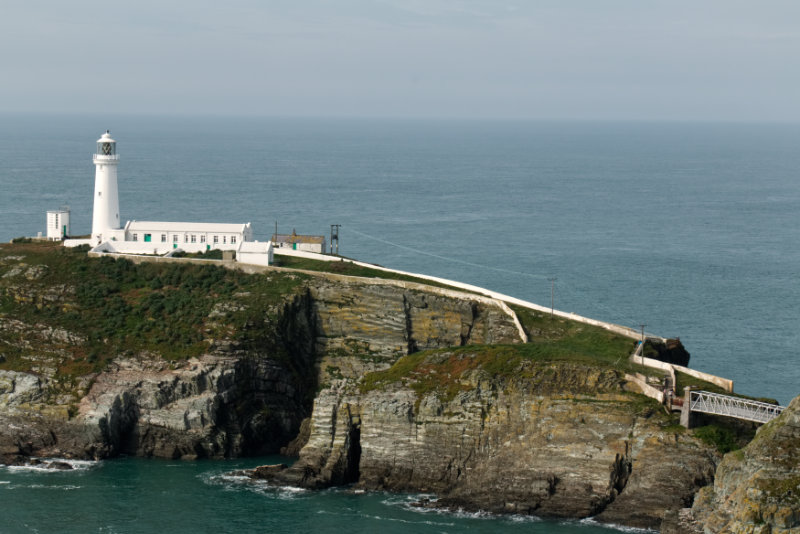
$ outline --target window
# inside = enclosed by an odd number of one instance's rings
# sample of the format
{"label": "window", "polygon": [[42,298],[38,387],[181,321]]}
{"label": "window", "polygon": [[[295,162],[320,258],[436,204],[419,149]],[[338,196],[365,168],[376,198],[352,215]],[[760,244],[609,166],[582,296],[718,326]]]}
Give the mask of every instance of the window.
{"label": "window", "polygon": [[200,243],[205,243],[206,239],[206,236],[205,235],[201,235],[200,238]]}
{"label": "window", "polygon": [[189,242],[189,238],[188,234],[184,234],[184,242],[187,243]]}
{"label": "window", "polygon": [[192,234],[194,235],[191,235],[191,243],[196,243],[196,235]]}
{"label": "window", "polygon": [[173,237],[173,243],[177,243],[179,240],[179,236],[176,234],[174,234]]}
{"label": "window", "polygon": [[231,236],[231,244],[235,244],[236,242],[236,236]]}
{"label": "window", "polygon": [[138,241],[138,234],[134,233],[132,236],[133,241]]}
{"label": "window", "polygon": [[167,234],[161,234],[161,241],[162,243],[166,243],[167,241]]}
{"label": "window", "polygon": [[214,237],[213,235],[213,243],[216,244],[219,242],[219,238],[216,234]]}
{"label": "window", "polygon": [[225,240],[227,240],[227,236],[223,236],[223,243],[224,245],[227,241]]}

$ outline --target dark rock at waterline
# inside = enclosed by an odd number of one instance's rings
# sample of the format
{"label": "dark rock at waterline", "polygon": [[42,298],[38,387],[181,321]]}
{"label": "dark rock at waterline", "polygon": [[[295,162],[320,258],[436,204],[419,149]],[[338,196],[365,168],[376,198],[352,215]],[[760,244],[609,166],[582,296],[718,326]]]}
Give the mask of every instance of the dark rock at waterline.
{"label": "dark rock at waterline", "polygon": [[[667,339],[665,343],[659,343],[648,341],[646,348],[646,356],[665,362],[683,366],[688,366],[690,359],[690,354],[685,348],[678,337],[673,339]],[[647,349],[651,347],[657,352],[653,354]]]}
{"label": "dark rock at waterline", "polygon": [[66,462],[62,461],[54,461],[47,464],[46,466],[48,469],[59,470],[72,470],[73,466]]}
{"label": "dark rock at waterline", "polygon": [[250,478],[259,479],[269,480],[274,478],[276,474],[288,468],[288,465],[283,463],[279,464],[265,465],[255,468],[250,474]]}

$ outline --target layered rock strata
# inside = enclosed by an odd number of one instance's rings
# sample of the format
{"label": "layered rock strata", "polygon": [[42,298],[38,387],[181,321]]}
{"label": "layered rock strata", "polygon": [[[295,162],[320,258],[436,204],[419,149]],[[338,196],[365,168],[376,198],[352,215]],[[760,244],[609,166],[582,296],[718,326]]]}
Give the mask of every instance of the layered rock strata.
{"label": "layered rock strata", "polygon": [[[354,377],[390,366],[398,357],[417,350],[485,342],[516,343],[521,340],[516,318],[505,307],[486,298],[404,282],[386,283],[335,276],[311,277],[265,320],[232,326],[238,313],[248,305],[247,295],[215,306],[205,321],[206,330],[218,336],[207,340],[207,353],[189,360],[167,361],[158,353],[116,354],[102,372],[66,377],[58,370],[87,351],[85,335],[37,324],[29,324],[0,314],[3,331],[0,349],[22,353],[30,371],[0,371],[0,435],[0,455],[8,463],[30,455],[104,458],[122,453],[173,458],[224,457],[277,452],[298,436],[318,388],[342,376]],[[30,267],[8,270],[4,296],[24,305],[42,305],[40,294],[51,295],[58,307],[75,310],[74,291],[60,287],[55,293],[44,286],[26,289]]]}
{"label": "layered rock strata", "polygon": [[574,364],[520,361],[506,374],[492,373],[472,361],[481,356],[468,350],[455,353],[434,353],[416,368],[421,374],[447,376],[440,386],[425,392],[410,375],[363,392],[343,380],[323,392],[315,399],[310,438],[293,467],[270,473],[278,482],[315,488],[351,482],[367,488],[436,493],[439,506],[504,513],[526,513],[555,517],[579,517],[596,516],[598,520],[657,529],[665,512],[688,505],[698,488],[713,481],[716,454],[687,434],[663,428],[664,419],[658,415],[658,407],[624,391],[624,378],[615,371]]}

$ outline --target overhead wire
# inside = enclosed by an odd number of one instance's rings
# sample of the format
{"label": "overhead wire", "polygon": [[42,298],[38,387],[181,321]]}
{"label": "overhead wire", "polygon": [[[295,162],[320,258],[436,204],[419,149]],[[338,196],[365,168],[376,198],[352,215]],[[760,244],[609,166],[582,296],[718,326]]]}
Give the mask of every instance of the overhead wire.
{"label": "overhead wire", "polygon": [[[378,242],[417,254],[435,258],[443,261],[512,275],[521,276],[538,280],[546,281],[548,276],[487,265],[445,256],[405,245],[380,237],[369,234],[348,225],[348,230],[358,235]],[[609,317],[634,324],[637,320],[601,302],[595,300],[591,303],[596,309],[600,309],[609,314]],[[580,301],[581,292],[561,277],[555,287],[556,295],[573,295],[572,301]],[[562,302],[566,299],[561,298]]]}

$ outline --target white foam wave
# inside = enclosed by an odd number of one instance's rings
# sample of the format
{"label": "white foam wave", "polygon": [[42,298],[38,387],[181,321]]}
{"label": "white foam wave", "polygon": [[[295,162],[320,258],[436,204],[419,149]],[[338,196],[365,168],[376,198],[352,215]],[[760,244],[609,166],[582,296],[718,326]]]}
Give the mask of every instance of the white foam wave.
{"label": "white foam wave", "polygon": [[[39,463],[34,464],[5,466],[5,469],[12,471],[25,471],[55,473],[77,471],[85,471],[99,465],[99,461],[80,460],[56,458],[32,458],[30,459]],[[71,469],[59,469],[53,466],[57,463],[62,463],[70,465]]]}
{"label": "white foam wave", "polygon": [[245,475],[241,475],[226,473],[209,474],[207,473],[199,476],[206,484],[222,486],[225,491],[238,491],[243,489],[283,500],[289,500],[308,492],[308,489],[290,486],[283,486],[271,484],[263,480],[255,480]]}
{"label": "white foam wave", "polygon": [[355,516],[366,519],[370,519],[378,521],[385,521],[413,525],[445,526],[450,527],[455,526],[455,523],[450,522],[446,522],[426,520],[412,520],[400,518],[366,514],[362,513],[339,513],[327,510],[318,510],[317,514],[344,516]]}
{"label": "white foam wave", "polygon": [[390,497],[382,502],[388,505],[398,505],[404,509],[412,512],[426,514],[434,514],[453,517],[460,519],[505,521],[513,523],[537,523],[545,520],[537,516],[517,514],[512,515],[502,514],[495,514],[485,511],[468,511],[461,508],[453,508],[430,506],[419,506],[419,501],[425,498],[429,504],[435,504],[438,499],[432,495],[408,495],[404,498]]}
{"label": "white foam wave", "polygon": [[17,487],[22,487],[30,489],[40,489],[55,490],[68,491],[80,489],[83,486],[69,485],[58,485],[36,484],[30,484],[28,485],[17,485]]}
{"label": "white foam wave", "polygon": [[601,523],[596,521],[592,518],[585,518],[576,522],[580,525],[590,526],[595,528],[599,527],[622,532],[633,533],[648,534],[657,533],[658,531],[650,529],[631,527],[609,523]]}

